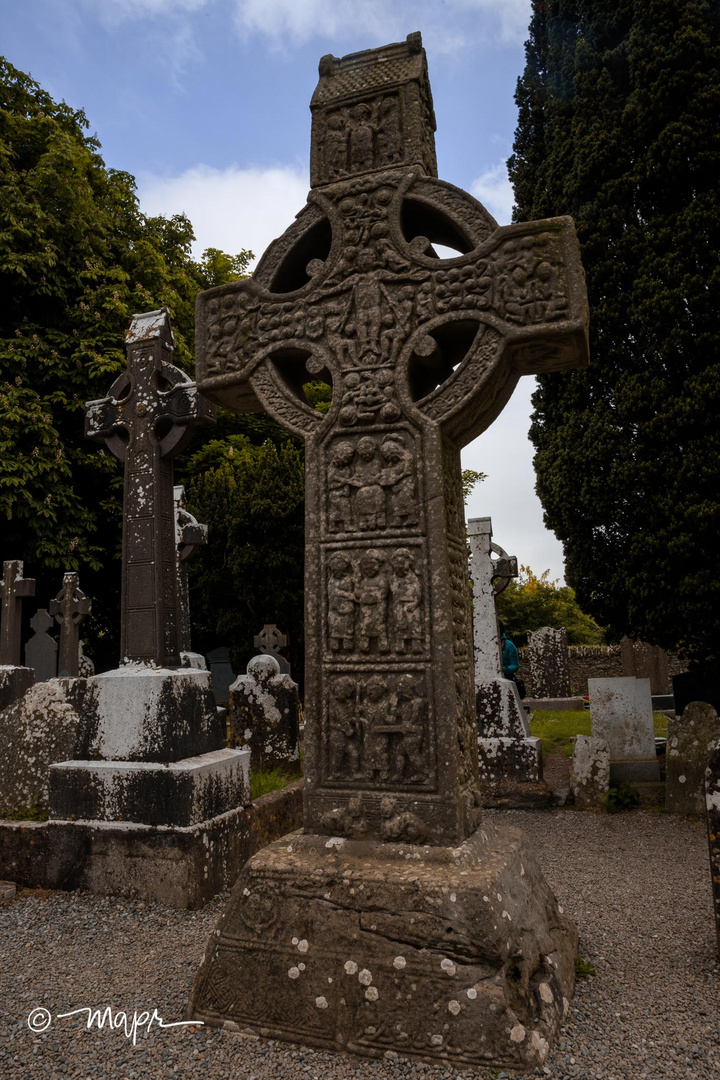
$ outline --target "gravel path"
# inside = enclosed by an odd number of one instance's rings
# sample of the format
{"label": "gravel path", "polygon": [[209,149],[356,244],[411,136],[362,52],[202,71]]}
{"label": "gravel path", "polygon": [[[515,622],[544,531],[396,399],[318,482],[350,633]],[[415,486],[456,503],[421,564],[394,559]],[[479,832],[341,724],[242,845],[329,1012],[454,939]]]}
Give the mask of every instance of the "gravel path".
{"label": "gravel path", "polygon": [[[23,891],[14,900],[0,902],[0,1077],[4,1080],[160,1080],[164,1078],[222,1080],[309,1080],[335,1077],[356,1080],[400,1080],[507,1076],[506,1072],[462,1071],[399,1061],[373,1061],[258,1040],[203,1028],[139,1029],[136,1046],[118,1030],[85,1030],[85,1014],[59,1020],[56,1014],[87,1006],[140,1011],[156,1009],[166,1022],[181,1021],[191,981],[224,900],[219,899],[195,914],[77,893]],[[580,931],[582,955],[597,968],[597,976],[580,982],[563,1035],[542,1072],[558,1080],[601,1077],[605,1080],[717,1080],[720,1075],[720,968],[715,955],[706,835],[702,824],[644,811],[616,814],[563,812],[487,812],[490,819],[523,827],[536,844],[545,874]],[[33,1008],[46,1008],[55,1019],[47,1031],[39,1035],[28,1030],[27,1017]]]}

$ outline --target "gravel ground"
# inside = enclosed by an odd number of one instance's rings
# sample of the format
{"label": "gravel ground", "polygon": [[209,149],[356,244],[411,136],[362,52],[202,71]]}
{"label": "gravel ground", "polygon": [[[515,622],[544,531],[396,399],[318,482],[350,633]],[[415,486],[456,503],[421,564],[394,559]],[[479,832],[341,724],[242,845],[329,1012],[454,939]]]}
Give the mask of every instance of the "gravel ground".
{"label": "gravel ground", "polygon": [[[373,1061],[258,1040],[203,1028],[139,1029],[136,1046],[119,1030],[85,1029],[85,1014],[57,1020],[57,1014],[87,1006],[159,1013],[166,1022],[179,1021],[206,942],[224,902],[222,897],[195,914],[81,893],[26,891],[0,905],[0,1077],[5,1080],[206,1078],[210,1080],[289,1080],[337,1077],[355,1080],[400,1080],[507,1076],[506,1072],[450,1069],[395,1060]],[[537,845],[541,864],[563,907],[577,923],[583,957],[595,966],[598,975],[581,981],[565,1028],[542,1073],[557,1079],[601,1077],[605,1080],[690,1080],[720,1077],[720,966],[715,955],[707,843],[703,824],[644,811],[615,814],[563,812],[487,812],[490,819],[523,827]],[[27,1017],[34,1008],[48,1009],[54,1020],[42,1035],[29,1031]]]}

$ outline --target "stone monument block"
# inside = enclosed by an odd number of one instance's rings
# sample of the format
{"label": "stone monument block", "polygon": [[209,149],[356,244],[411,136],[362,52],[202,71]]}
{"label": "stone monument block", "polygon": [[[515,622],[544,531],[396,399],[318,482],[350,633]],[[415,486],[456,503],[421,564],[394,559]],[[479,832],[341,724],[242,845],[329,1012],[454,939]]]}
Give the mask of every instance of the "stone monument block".
{"label": "stone monument block", "polygon": [[612,784],[635,781],[660,781],[659,763],[656,758],[650,680],[622,677],[588,679],[592,731],[594,736],[605,741],[610,749],[610,780]]}
{"label": "stone monument block", "polygon": [[704,782],[707,761],[715,743],[720,737],[720,719],[712,705],[702,702],[694,702],[687,706],[681,717],[671,718],[668,723],[666,760],[666,811],[679,814],[703,816],[705,810],[705,799]]}
{"label": "stone monument block", "polygon": [[564,628],[556,629],[545,627],[528,634],[528,651],[532,686],[534,699],[557,698],[568,698],[571,692],[569,668],[569,659],[566,632]]}
{"label": "stone monument block", "polygon": [[661,648],[642,641],[635,641],[626,636],[620,641],[623,676],[649,679],[651,687],[651,693],[658,696],[669,695],[671,691],[667,657],[665,651]]}
{"label": "stone monument block", "polygon": [[[571,993],[575,937],[517,836],[483,828],[478,768],[471,619],[460,449],[496,419],[521,374],[564,369],[587,362],[587,301],[574,228],[566,218],[500,227],[479,203],[436,177],[432,97],[419,33],[403,42],[320,62],[320,79],[312,100],[312,186],[307,205],[261,259],[252,277],[198,295],[196,327],[197,386],[213,400],[236,412],[263,409],[306,442],[305,625],[306,646],[304,832],[269,848],[244,869],[196,984],[190,1012],[207,1023],[235,1022],[263,1034],[379,1056],[389,1052],[468,1064],[541,1066]],[[328,412],[315,410],[302,389],[313,378],[333,386]],[[441,259],[432,244],[453,247],[458,255]]]}
{"label": "stone monument block", "polygon": [[705,805],[708,833],[711,875],[717,939],[717,952],[720,959],[720,739],[712,749],[705,771]]}
{"label": "stone monument block", "polygon": [[299,745],[299,699],[298,686],[289,675],[281,673],[277,659],[269,654],[262,654],[251,659],[247,666],[247,673],[238,677],[230,688],[230,727],[232,745],[250,750],[252,769],[269,770],[276,768],[298,771],[300,762]]}
{"label": "stone monument block", "polygon": [[582,808],[599,806],[610,785],[610,771],[611,767],[610,752],[607,742],[603,739],[578,735],[574,742],[571,781],[571,788],[576,806]]}
{"label": "stone monument block", "polygon": [[58,642],[47,633],[53,625],[53,619],[46,609],[39,609],[32,618],[30,624],[34,632],[32,637],[28,640],[25,646],[25,655],[26,665],[34,670],[36,682],[45,682],[57,676],[57,660]]}

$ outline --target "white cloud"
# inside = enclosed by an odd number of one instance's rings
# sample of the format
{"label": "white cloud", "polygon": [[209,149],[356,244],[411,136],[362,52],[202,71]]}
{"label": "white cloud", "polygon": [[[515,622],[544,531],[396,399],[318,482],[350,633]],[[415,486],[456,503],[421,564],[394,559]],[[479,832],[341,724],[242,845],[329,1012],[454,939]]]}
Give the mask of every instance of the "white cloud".
{"label": "white cloud", "polygon": [[159,16],[182,15],[189,14],[206,5],[210,0],[83,0],[84,5],[98,14],[103,21],[111,25],[119,23],[127,19],[134,19]]}
{"label": "white cloud", "polygon": [[305,204],[309,185],[306,168],[284,166],[265,168],[232,166],[223,170],[204,165],[198,165],[175,177],[139,176],[138,181],[140,208],[148,215],[186,213],[193,225],[196,237],[193,252],[197,258],[207,247],[217,247],[233,255],[242,249],[251,249],[258,259],[270,242],[282,234]]}
{"label": "white cloud", "polygon": [[508,177],[506,162],[502,161],[496,165],[484,171],[471,185],[471,193],[480,200],[501,225],[509,224],[511,219],[514,197],[512,186]]}

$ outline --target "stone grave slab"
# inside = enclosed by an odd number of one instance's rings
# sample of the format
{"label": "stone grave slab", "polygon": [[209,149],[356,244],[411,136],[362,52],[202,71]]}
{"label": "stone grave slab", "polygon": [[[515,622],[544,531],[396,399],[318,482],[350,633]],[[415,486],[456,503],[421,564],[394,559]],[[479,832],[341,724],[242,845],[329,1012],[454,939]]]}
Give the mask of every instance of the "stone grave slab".
{"label": "stone grave slab", "polygon": [[528,652],[533,699],[556,699],[569,698],[571,693],[567,639],[566,630],[544,627],[528,634]]}
{"label": "stone grave slab", "polygon": [[631,677],[614,678],[590,678],[588,682],[592,734],[607,743],[610,751],[610,783],[651,781],[660,782],[660,770],[655,751],[655,740],[649,679],[639,679]]}
{"label": "stone grave slab", "polygon": [[597,807],[601,805],[603,797],[609,789],[611,764],[608,743],[603,739],[578,735],[574,741],[571,780],[571,789],[575,804],[579,808]]}
{"label": "stone grave slab", "polygon": [[[479,784],[471,622],[460,448],[495,421],[521,374],[574,367],[587,361],[587,301],[573,225],[565,218],[500,227],[473,197],[436,179],[432,98],[419,33],[403,42],[322,62],[312,105],[311,190],[307,203],[283,237],[270,246],[250,279],[201,293],[197,301],[196,346],[198,385],[212,400],[234,411],[264,409],[306,443],[306,649],[304,834],[288,836],[253,859],[242,873],[195,985],[190,1014],[209,1023],[231,1022],[261,1034],[380,1056],[390,1052],[432,1060],[532,1068],[542,1065],[571,995],[576,933],[559,910],[521,838],[483,826]],[[313,409],[302,387],[315,378],[332,385],[332,404],[326,414]],[[432,243],[454,247],[456,257],[441,259]]]}
{"label": "stone grave slab", "polygon": [[271,654],[261,654],[248,661],[246,675],[240,675],[230,687],[230,735],[232,745],[246,749],[251,753],[251,768],[268,771],[276,768],[298,772],[300,765],[299,736],[299,717],[300,705],[298,687],[289,675],[282,673],[277,659]]}
{"label": "stone grave slab", "polygon": [[720,738],[720,719],[712,705],[702,702],[693,702],[687,706],[681,717],[670,718],[668,722],[666,761],[666,811],[678,814],[703,816],[705,809],[704,777],[708,758],[716,741]]}

